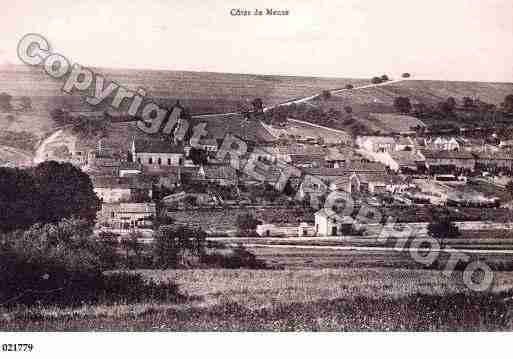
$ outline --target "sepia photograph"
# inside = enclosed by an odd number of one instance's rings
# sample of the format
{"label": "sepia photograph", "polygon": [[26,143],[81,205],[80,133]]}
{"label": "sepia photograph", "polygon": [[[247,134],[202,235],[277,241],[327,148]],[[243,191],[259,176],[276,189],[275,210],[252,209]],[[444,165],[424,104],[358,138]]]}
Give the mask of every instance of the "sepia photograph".
{"label": "sepia photograph", "polygon": [[[513,328],[513,5],[512,0],[388,1],[360,0],[320,1],[289,0],[275,1],[54,0],[38,1],[5,1],[0,14],[0,263],[0,333],[84,332],[274,332],[510,332]],[[0,340],[1,352],[38,352],[34,342]]]}

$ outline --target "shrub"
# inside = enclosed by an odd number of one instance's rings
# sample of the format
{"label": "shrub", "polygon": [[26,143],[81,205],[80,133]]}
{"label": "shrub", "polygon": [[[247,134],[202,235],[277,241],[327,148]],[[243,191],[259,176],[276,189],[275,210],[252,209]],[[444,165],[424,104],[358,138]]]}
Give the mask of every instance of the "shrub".
{"label": "shrub", "polygon": [[266,269],[267,265],[264,261],[257,259],[255,255],[240,245],[227,253],[223,253],[219,251],[214,251],[211,253],[205,254],[202,258],[202,263],[209,267],[215,267],[233,269],[241,268],[258,269]]}
{"label": "shrub", "polygon": [[165,269],[170,268],[187,268],[194,267],[199,261],[200,257],[204,254],[206,233],[199,228],[195,228],[182,225],[173,225],[169,226],[162,226],[155,232],[155,240],[153,250],[154,263],[159,268]]}
{"label": "shrub", "polygon": [[427,228],[428,230],[428,234],[434,237],[439,238],[455,238],[460,236],[460,232],[458,228],[450,219],[448,215],[444,215],[439,217],[429,224]]}
{"label": "shrub", "polygon": [[116,253],[116,242],[114,238],[94,237],[85,220],[67,219],[55,224],[37,224],[25,231],[11,232],[0,237],[0,272],[2,276],[0,283],[0,305],[8,306],[21,304],[32,305],[37,303],[69,306],[100,302],[107,303],[140,301],[149,299],[156,300],[166,300],[179,298],[176,285],[169,283],[158,284],[151,281],[146,281],[138,274],[104,274],[105,269],[113,269],[120,258]]}

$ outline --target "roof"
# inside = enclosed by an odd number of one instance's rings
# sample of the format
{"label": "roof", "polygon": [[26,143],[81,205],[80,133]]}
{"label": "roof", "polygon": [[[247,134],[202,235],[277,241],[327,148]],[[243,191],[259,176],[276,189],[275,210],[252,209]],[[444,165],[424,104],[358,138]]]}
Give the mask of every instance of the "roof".
{"label": "roof", "polygon": [[357,174],[357,175],[361,182],[366,183],[384,183],[382,184],[392,183],[392,181],[391,176],[384,174]]}
{"label": "roof", "polygon": [[294,164],[301,164],[308,163],[317,162],[319,163],[324,161],[324,155],[291,155],[291,162]]}
{"label": "roof", "polygon": [[382,163],[359,162],[352,162],[344,166],[337,168],[328,168],[324,167],[316,168],[307,168],[303,170],[307,174],[319,176],[327,176],[325,177],[334,176],[342,176],[354,172],[372,172],[385,173],[385,167]]}
{"label": "roof", "polygon": [[91,180],[94,188],[129,189],[151,189],[153,184],[155,180],[154,177],[142,175],[125,177],[105,176],[91,176]]}
{"label": "roof", "polygon": [[134,203],[128,202],[130,203],[120,203],[118,204],[119,208],[119,211],[125,213],[144,213],[155,214],[156,212],[156,205],[153,203]]}
{"label": "roof", "polygon": [[412,146],[414,145],[414,141],[409,137],[406,137],[400,136],[396,141],[398,145],[408,146]]}
{"label": "roof", "polygon": [[287,146],[272,146],[260,147],[259,149],[269,154],[274,155],[289,155],[318,156],[324,156],[328,150],[320,146],[311,145],[307,144],[292,144]]}
{"label": "roof", "polygon": [[276,139],[258,120],[253,118],[248,120],[241,114],[224,115],[220,114],[219,115],[203,116],[193,116],[190,125],[191,128],[200,123],[206,123],[206,129],[208,136],[217,139],[224,139],[229,133],[242,140],[255,143],[274,142]]}
{"label": "roof", "polygon": [[353,158],[355,155],[353,150],[354,149],[345,147],[341,149],[342,148],[339,148],[331,147],[327,149],[327,154],[325,157],[326,161],[345,161],[345,160]]}
{"label": "roof", "polygon": [[154,140],[135,140],[135,151],[138,153],[183,153],[183,149],[171,142],[158,139]]}
{"label": "roof", "polygon": [[425,150],[421,150],[422,155],[426,158],[443,159],[453,159],[470,160],[474,159],[474,157],[470,152],[464,151],[451,151],[445,150],[439,151]]}
{"label": "roof", "polygon": [[482,152],[474,153],[474,157],[475,156],[479,159],[503,160],[513,160],[513,154],[511,153],[506,152],[502,151],[492,151],[488,152]]}
{"label": "roof", "polygon": [[202,168],[205,174],[205,178],[208,179],[219,179],[234,180],[237,178],[236,171],[233,167],[229,166],[202,166]]}
{"label": "roof", "polygon": [[139,163],[135,162],[121,162],[119,166],[119,170],[137,170],[142,171],[143,166]]}
{"label": "roof", "polygon": [[337,219],[341,218],[343,223],[353,223],[354,219],[349,216],[342,216],[336,212],[332,209],[326,208],[322,208],[314,214],[316,215],[314,216],[321,216],[330,219]]}
{"label": "roof", "polygon": [[423,161],[423,159],[419,154],[414,151],[393,151],[395,152],[390,152],[389,155],[401,166],[416,166],[416,162]]}
{"label": "roof", "polygon": [[375,143],[380,143],[395,144],[396,142],[394,138],[390,136],[361,136],[361,142],[369,140]]}
{"label": "roof", "polygon": [[199,143],[200,145],[209,146],[218,146],[217,140],[213,138],[200,138]]}

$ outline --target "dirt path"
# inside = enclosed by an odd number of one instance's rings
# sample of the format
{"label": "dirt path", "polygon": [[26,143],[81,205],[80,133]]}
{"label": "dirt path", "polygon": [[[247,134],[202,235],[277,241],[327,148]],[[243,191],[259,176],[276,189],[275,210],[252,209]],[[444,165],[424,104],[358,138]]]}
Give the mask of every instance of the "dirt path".
{"label": "dirt path", "polygon": [[76,138],[70,135],[66,134],[64,130],[60,129],[55,132],[44,140],[37,149],[33,160],[34,164],[38,164],[52,158],[52,153],[55,147],[64,145],[68,148],[71,153],[75,153]]}

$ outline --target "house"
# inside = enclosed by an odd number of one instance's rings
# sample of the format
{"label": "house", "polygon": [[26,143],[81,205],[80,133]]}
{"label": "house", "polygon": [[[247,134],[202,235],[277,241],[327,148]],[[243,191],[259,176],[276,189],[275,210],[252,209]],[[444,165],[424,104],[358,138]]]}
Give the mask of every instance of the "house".
{"label": "house", "polygon": [[148,176],[139,175],[139,176],[118,177],[110,176],[91,176],[91,180],[93,185],[93,189],[97,196],[105,203],[113,203],[147,199],[151,198],[154,179]]}
{"label": "house", "polygon": [[215,183],[224,186],[231,186],[237,184],[237,175],[236,170],[232,167],[228,165],[205,165],[199,167],[197,179],[203,181],[211,183]]}
{"label": "house", "polygon": [[143,170],[143,166],[140,163],[136,162],[121,162],[118,169],[118,173],[119,177],[123,177],[133,175],[137,175],[142,174]]}
{"label": "house", "polygon": [[369,152],[386,152],[393,151],[396,146],[396,142],[394,138],[390,136],[357,136],[356,143],[360,148]]}
{"label": "house", "polygon": [[262,237],[300,237],[315,236],[315,227],[305,222],[301,222],[299,225],[287,224],[276,224],[272,223],[262,224],[257,225],[256,230],[257,234]]}
{"label": "house", "polygon": [[321,146],[309,144],[299,144],[295,143],[284,146],[272,146],[258,147],[256,153],[258,153],[259,159],[265,159],[272,163],[279,161],[289,163],[293,163],[293,158],[297,161],[301,161],[301,163],[314,164],[316,161],[318,165],[323,165],[326,150]]}
{"label": "house", "polygon": [[482,168],[492,169],[492,168],[513,170],[513,154],[508,152],[500,151],[495,151],[493,152],[478,152],[474,153],[476,160],[476,165],[478,165]]}
{"label": "house", "polygon": [[425,167],[425,159],[420,152],[416,151],[406,151],[397,151],[389,153],[392,161],[389,166],[392,169],[401,172],[405,173],[412,172],[416,172]]}
{"label": "house", "polygon": [[454,137],[436,137],[436,138],[428,140],[428,143],[427,148],[434,151],[459,151],[460,149],[460,142]]}
{"label": "house", "polygon": [[323,208],[318,211],[314,214],[315,220],[315,232],[317,236],[337,236],[346,234],[351,232],[353,225],[353,218],[346,216],[341,216],[331,209]]}
{"label": "house", "polygon": [[414,151],[416,147],[416,143],[415,142],[412,138],[408,137],[401,136],[396,139],[396,144],[395,151]]}
{"label": "house", "polygon": [[445,150],[441,151],[423,150],[420,152],[425,159],[426,163],[426,167],[429,169],[434,170],[440,167],[445,167],[449,169],[463,169],[471,171],[474,171],[475,167],[476,161],[473,155],[466,151],[451,151]]}
{"label": "house", "polygon": [[347,147],[342,147],[340,148],[334,147],[327,148],[327,153],[324,158],[325,166],[331,168],[338,168],[347,165],[353,161],[360,161],[361,157],[354,152],[353,148]]}
{"label": "house", "polygon": [[184,159],[184,153],[182,149],[170,142],[161,140],[133,140],[131,146],[131,152],[132,160],[143,165],[148,165],[157,167],[164,166],[179,166],[183,165]]}
{"label": "house", "polygon": [[115,229],[126,230],[148,227],[152,225],[152,221],[156,215],[156,207],[154,203],[134,203],[128,202],[126,203],[103,203],[101,209],[97,215],[99,224],[105,226]]}
{"label": "house", "polygon": [[322,168],[306,168],[302,171],[305,173],[319,178],[328,183],[335,181],[340,178],[352,173],[371,173],[386,174],[386,170],[384,165],[380,163],[364,162],[352,162],[342,167],[334,168],[320,167]]}

